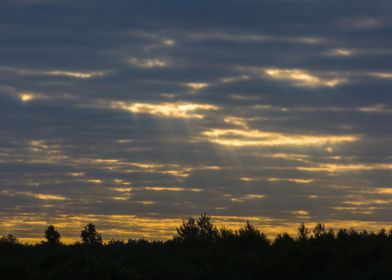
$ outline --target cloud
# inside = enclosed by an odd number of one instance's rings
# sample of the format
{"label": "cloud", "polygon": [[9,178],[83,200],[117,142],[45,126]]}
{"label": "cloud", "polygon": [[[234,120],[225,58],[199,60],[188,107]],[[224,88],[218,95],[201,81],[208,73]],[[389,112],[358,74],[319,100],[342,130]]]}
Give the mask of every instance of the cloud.
{"label": "cloud", "polygon": [[167,61],[162,59],[154,58],[145,59],[135,58],[131,58],[129,61],[130,64],[141,68],[164,68],[169,66],[171,64]]}
{"label": "cloud", "polygon": [[112,103],[111,107],[115,109],[119,109],[131,112],[137,114],[149,114],[154,116],[158,116],[171,118],[194,119],[201,119],[205,116],[199,112],[207,111],[211,111],[219,110],[219,107],[214,105],[193,103],[186,103],[182,102],[174,103],[162,103],[158,104],[146,103],[133,103],[118,101]]}
{"label": "cloud", "polygon": [[288,145],[301,146],[320,146],[354,142],[359,140],[359,137],[354,135],[303,135],[287,134],[276,132],[272,132],[250,129],[211,129],[202,133],[203,136],[209,141],[220,145],[236,147],[261,146],[284,146]]}
{"label": "cloud", "polygon": [[73,240],[85,223],[94,222],[106,237],[166,238],[171,236],[183,218],[205,212],[215,216],[217,222],[235,229],[248,219],[256,222],[271,235],[283,230],[295,230],[301,220],[330,222],[332,226],[355,226],[372,229],[387,225],[392,217],[388,186],[392,179],[390,164],[392,107],[391,58],[391,5],[384,1],[377,2],[348,0],[346,10],[339,5],[326,5],[319,1],[291,1],[289,5],[278,1],[227,1],[224,6],[218,1],[201,0],[191,5],[182,1],[120,1],[115,5],[99,0],[93,6],[87,1],[14,0],[0,2],[0,75],[0,217],[0,235],[14,229],[19,238],[40,240],[44,225],[57,223],[67,240]]}
{"label": "cloud", "polygon": [[273,79],[282,80],[292,81],[295,85],[309,87],[335,87],[344,82],[345,82],[345,78],[322,78],[316,75],[304,70],[298,69],[286,69],[268,68],[265,70],[265,74]]}

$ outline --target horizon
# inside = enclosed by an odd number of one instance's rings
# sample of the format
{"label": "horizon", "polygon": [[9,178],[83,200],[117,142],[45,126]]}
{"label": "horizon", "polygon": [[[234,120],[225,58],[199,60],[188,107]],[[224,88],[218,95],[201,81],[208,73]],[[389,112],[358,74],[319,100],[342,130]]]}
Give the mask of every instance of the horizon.
{"label": "horizon", "polygon": [[258,1],[220,0],[180,1],[108,1],[28,0],[2,0],[0,8],[0,235],[13,234],[20,240],[42,240],[45,227],[52,224],[62,233],[64,240],[77,240],[82,227],[92,221],[107,240],[138,237],[150,240],[170,238],[183,219],[205,212],[212,216],[217,225],[235,229],[241,227],[248,219],[270,237],[282,231],[294,232],[300,222],[310,225],[321,222],[328,226],[374,230],[392,227],[392,35],[392,3],[386,0],[366,1],[310,0]]}

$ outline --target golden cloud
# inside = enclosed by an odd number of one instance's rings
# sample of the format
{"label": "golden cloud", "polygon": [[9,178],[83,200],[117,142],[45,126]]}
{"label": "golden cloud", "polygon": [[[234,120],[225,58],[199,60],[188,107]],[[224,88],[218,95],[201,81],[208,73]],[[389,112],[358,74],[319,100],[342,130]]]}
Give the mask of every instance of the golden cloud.
{"label": "golden cloud", "polygon": [[286,146],[290,145],[297,146],[319,146],[351,142],[357,141],[359,137],[352,135],[313,135],[287,134],[276,132],[270,132],[248,129],[213,129],[202,132],[202,135],[210,142],[225,146],[234,147],[268,146]]}
{"label": "golden cloud", "polygon": [[127,111],[138,114],[149,114],[154,116],[158,116],[172,118],[195,119],[201,119],[205,117],[200,111],[205,111],[218,110],[219,107],[212,105],[207,104],[191,103],[180,102],[176,103],[161,103],[157,104],[151,103],[133,103],[118,101],[112,103],[111,107],[115,109],[119,109]]}
{"label": "golden cloud", "polygon": [[268,68],[264,70],[265,75],[273,79],[291,81],[296,85],[300,86],[311,87],[335,87],[340,84],[346,81],[344,78],[340,77],[328,78],[329,77],[324,78],[305,70],[299,69],[286,69],[272,68]]}

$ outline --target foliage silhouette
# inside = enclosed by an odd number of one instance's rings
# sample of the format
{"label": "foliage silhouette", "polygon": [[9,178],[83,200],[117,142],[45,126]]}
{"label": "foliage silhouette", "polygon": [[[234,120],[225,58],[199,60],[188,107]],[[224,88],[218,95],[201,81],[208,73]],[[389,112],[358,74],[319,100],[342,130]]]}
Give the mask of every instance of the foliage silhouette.
{"label": "foliage silhouette", "polygon": [[60,244],[61,234],[57,231],[53,225],[50,225],[45,231],[45,237],[49,245],[58,245]]}
{"label": "foliage silhouette", "polygon": [[306,227],[304,223],[301,223],[298,228],[298,239],[301,241],[305,241],[309,238],[310,230]]}
{"label": "foliage silhouette", "polygon": [[17,238],[14,235],[10,234],[6,235],[8,236],[4,236],[0,238],[0,244],[15,245],[19,243]]}
{"label": "foliage silhouette", "polygon": [[[324,224],[316,224],[311,230],[302,223],[298,228],[298,236],[294,237],[286,233],[278,234],[272,242],[257,228],[248,222],[238,230],[222,228],[218,230],[208,215],[202,213],[201,217],[185,219],[172,239],[165,241],[150,241],[142,239],[130,239],[126,241],[113,239],[105,243],[93,224],[86,225],[81,233],[83,243],[67,245],[59,243],[56,247],[44,244],[28,245],[18,243],[13,234],[0,238],[0,279],[44,279],[92,279],[96,280],[105,279],[207,279],[232,279],[362,279],[392,279],[392,231],[381,230],[377,232],[359,231],[351,229],[328,230]],[[53,226],[46,229],[50,233],[57,232]],[[61,240],[54,237],[50,234],[51,240]],[[101,246],[85,246],[85,245],[103,244]]]}
{"label": "foliage silhouette", "polygon": [[218,238],[219,232],[217,228],[213,225],[211,221],[211,217],[204,213],[196,220],[191,217],[186,221],[184,221],[181,227],[177,228],[177,233],[178,235],[174,238],[178,241],[190,245],[194,245],[209,244],[216,241]]}
{"label": "foliage silhouette", "polygon": [[81,232],[81,239],[84,245],[99,245],[103,242],[101,234],[99,234],[96,230],[96,226],[93,224],[91,223],[84,227],[84,228]]}
{"label": "foliage silhouette", "polygon": [[264,248],[269,246],[269,242],[266,235],[252,225],[247,221],[245,226],[238,231],[238,237],[240,241],[240,244],[245,247],[252,247],[256,249]]}

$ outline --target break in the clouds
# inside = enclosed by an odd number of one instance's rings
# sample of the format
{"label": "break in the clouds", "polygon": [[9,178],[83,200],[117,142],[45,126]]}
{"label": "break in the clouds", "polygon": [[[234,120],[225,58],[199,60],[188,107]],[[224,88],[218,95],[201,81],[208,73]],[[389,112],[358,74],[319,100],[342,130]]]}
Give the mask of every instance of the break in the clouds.
{"label": "break in the clouds", "polygon": [[296,223],[322,221],[332,226],[354,226],[371,229],[388,225],[392,220],[392,64],[392,4],[388,1],[296,1],[124,1],[5,0],[0,5],[0,234],[12,233],[29,241],[41,239],[43,227],[51,223],[57,225],[68,241],[76,239],[83,223],[95,222],[106,238],[144,237],[149,238],[166,238],[171,236],[183,217],[206,212],[216,217],[216,223],[236,227],[247,219],[253,221],[269,234],[294,229]]}

